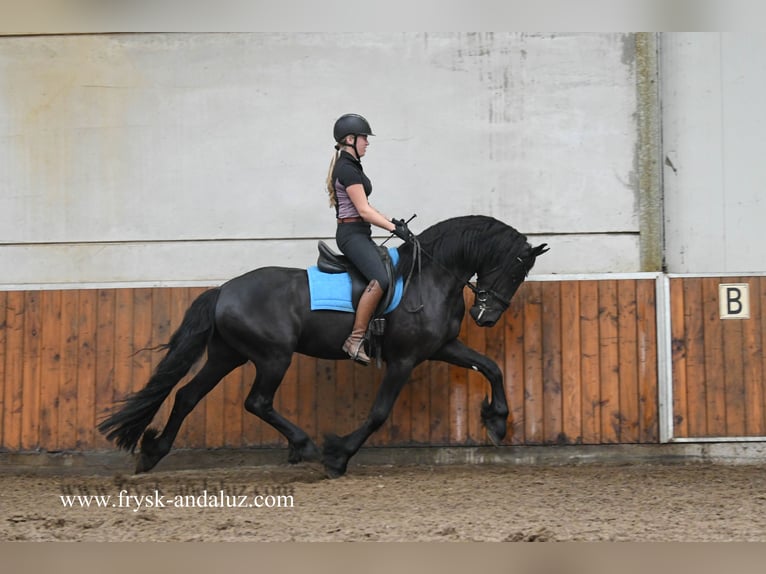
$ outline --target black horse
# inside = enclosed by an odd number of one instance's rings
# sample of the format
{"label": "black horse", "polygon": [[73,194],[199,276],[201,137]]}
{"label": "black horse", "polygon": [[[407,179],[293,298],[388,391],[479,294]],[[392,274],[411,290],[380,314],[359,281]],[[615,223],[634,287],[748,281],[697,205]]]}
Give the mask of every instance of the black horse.
{"label": "black horse", "polygon": [[[326,359],[347,359],[341,348],[353,321],[352,313],[310,310],[307,275],[304,269],[269,267],[257,269],[201,294],[187,310],[181,325],[164,348],[168,350],[145,387],[127,398],[119,410],[100,423],[98,429],[121,448],[133,452],[141,441],[136,473],[150,470],[169,452],[185,417],[228,373],[250,360],[256,365],[256,377],[244,407],[271,425],[287,438],[289,447],[288,462],[321,461],[329,477],[344,475],[349,460],[384,422],[415,366],[427,360],[442,361],[481,372],[491,384],[492,398],[481,405],[481,416],[491,441],[497,445],[505,437],[508,411],[502,373],[495,362],[462,344],[458,337],[465,310],[463,289],[468,284],[476,293],[470,314],[479,326],[494,326],[533,266],[537,256],[547,251],[545,243],[533,248],[522,233],[495,219],[483,216],[463,216],[440,222],[420,234],[415,242],[400,246],[397,274],[402,275],[414,270],[400,305],[388,315],[381,353],[387,369],[367,419],[359,428],[346,436],[326,435],[322,453],[306,433],[275,410],[272,401],[295,352]],[[162,432],[147,428],[164,400],[206,350],[206,362],[190,382],[178,390],[170,416]],[[476,288],[467,283],[476,274]]]}

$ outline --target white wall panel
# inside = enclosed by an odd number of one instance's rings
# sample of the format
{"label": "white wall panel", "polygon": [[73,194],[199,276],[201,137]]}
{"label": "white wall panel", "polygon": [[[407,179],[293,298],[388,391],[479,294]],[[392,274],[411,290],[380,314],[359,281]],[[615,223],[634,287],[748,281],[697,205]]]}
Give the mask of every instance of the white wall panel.
{"label": "white wall panel", "polygon": [[664,35],[662,46],[663,141],[665,152],[664,184],[666,223],[666,261],[670,272],[756,272],[766,270],[766,248],[761,232],[766,215],[766,163],[762,158],[766,128],[766,41],[762,34],[674,33]]}

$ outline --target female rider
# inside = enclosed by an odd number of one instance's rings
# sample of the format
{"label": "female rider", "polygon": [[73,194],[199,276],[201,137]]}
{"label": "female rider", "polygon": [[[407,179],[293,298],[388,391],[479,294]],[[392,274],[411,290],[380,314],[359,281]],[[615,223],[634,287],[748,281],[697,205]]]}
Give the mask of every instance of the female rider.
{"label": "female rider", "polygon": [[372,191],[371,181],[363,171],[361,160],[369,145],[368,137],[374,135],[367,120],[358,114],[344,114],[334,124],[335,153],[329,169],[326,183],[331,205],[335,208],[337,221],[336,240],[339,249],[357,268],[369,282],[357,306],[353,328],[342,348],[354,360],[366,366],[371,361],[364,348],[364,339],[370,321],[378,304],[388,287],[388,280],[383,262],[371,235],[372,224],[392,233],[408,242],[412,235],[403,220],[388,219],[369,204],[368,198]]}

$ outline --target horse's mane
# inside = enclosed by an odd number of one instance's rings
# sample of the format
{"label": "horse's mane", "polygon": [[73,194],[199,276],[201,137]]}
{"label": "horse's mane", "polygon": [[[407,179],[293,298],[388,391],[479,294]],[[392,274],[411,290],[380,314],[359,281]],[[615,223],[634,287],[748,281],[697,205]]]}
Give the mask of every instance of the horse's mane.
{"label": "horse's mane", "polygon": [[[439,222],[428,228],[417,236],[422,249],[443,265],[458,264],[467,261],[475,262],[480,267],[494,259],[507,260],[514,260],[521,255],[524,250],[529,248],[527,237],[514,228],[492,217],[477,215],[469,215],[449,219]],[[400,258],[398,269],[407,270],[412,266],[413,251],[412,245],[406,244],[399,248]],[[424,262],[429,258],[424,258]]]}

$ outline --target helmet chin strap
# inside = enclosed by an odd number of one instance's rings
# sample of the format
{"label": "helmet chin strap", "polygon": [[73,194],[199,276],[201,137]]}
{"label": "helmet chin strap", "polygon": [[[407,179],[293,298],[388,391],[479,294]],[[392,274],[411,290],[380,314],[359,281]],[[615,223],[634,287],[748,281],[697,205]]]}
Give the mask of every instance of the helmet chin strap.
{"label": "helmet chin strap", "polygon": [[349,134],[353,135],[354,139],[353,144],[344,143],[342,144],[340,143],[335,146],[336,149],[340,151],[342,147],[352,147],[354,157],[359,161],[362,161],[358,154],[357,148],[356,148],[358,136],[357,134]]}

